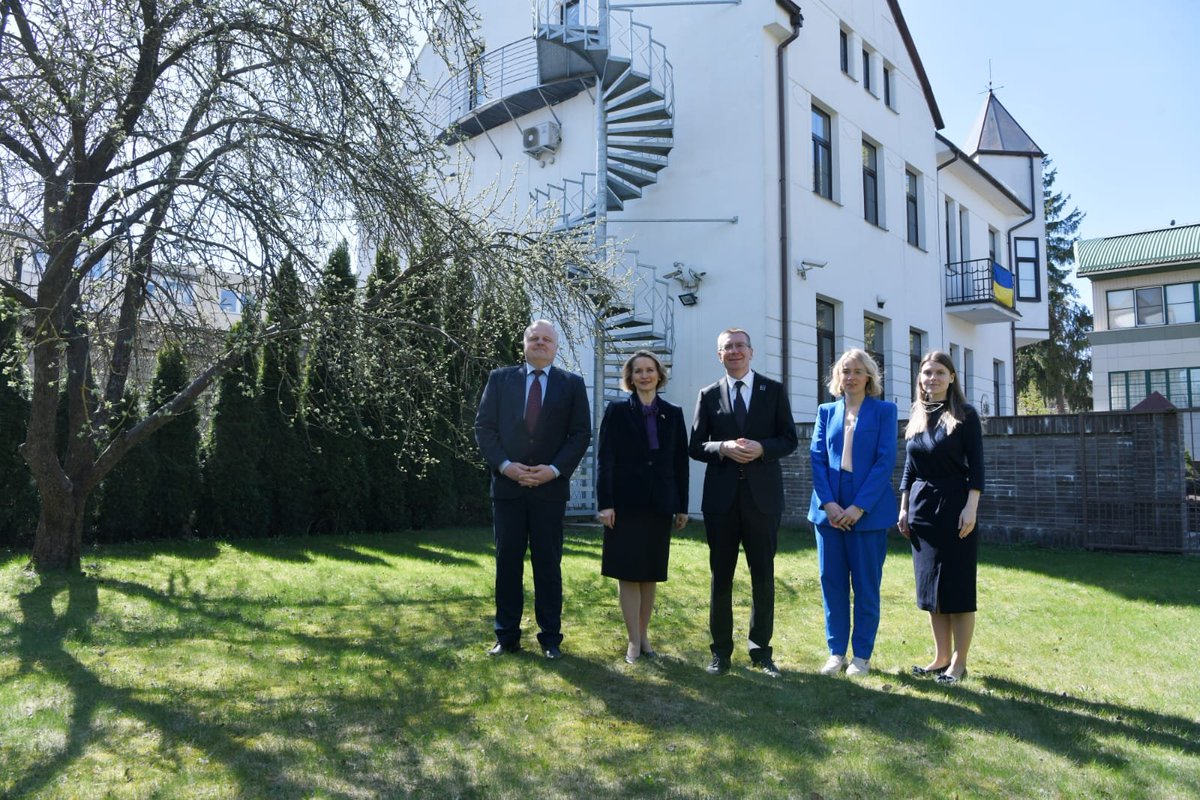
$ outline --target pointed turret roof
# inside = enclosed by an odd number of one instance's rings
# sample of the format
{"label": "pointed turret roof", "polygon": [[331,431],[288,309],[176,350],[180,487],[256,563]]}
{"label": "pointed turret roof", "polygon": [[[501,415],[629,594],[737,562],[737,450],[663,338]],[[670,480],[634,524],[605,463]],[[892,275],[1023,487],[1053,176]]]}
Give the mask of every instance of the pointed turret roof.
{"label": "pointed turret roof", "polygon": [[981,154],[1024,155],[1043,157],[1044,153],[1000,102],[990,89],[984,107],[967,141],[966,149],[973,156]]}

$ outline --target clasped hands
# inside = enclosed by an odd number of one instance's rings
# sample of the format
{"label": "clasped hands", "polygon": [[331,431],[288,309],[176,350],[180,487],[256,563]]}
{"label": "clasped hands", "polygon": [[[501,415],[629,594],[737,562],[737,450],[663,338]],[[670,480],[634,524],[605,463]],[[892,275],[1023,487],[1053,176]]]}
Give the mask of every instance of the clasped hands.
{"label": "clasped hands", "polygon": [[[597,520],[601,522],[604,526],[611,529],[615,524],[615,509],[611,508],[606,508],[599,511],[596,516]],[[674,514],[673,521],[673,529],[678,531],[683,529],[688,520],[688,514],[683,512]]]}
{"label": "clasped hands", "polygon": [[824,506],[830,525],[835,528],[843,530],[850,530],[857,521],[864,515],[865,511],[854,505],[844,509],[837,503],[831,501]]}
{"label": "clasped hands", "polygon": [[726,440],[721,442],[720,447],[721,454],[740,464],[748,463],[762,456],[764,447],[758,441],[742,438],[734,440]]}
{"label": "clasped hands", "polygon": [[555,479],[556,475],[553,469],[546,465],[529,466],[518,462],[510,462],[503,470],[504,475],[525,488],[534,488]]}

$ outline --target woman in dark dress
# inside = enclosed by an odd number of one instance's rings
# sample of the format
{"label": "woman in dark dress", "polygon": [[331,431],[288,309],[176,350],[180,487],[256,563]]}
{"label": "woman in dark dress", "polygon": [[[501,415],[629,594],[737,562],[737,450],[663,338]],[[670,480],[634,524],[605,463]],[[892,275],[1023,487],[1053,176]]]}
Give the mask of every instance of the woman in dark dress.
{"label": "woman in dark dress", "polygon": [[656,395],[667,380],[666,370],[651,351],[639,350],[625,362],[621,385],[632,394],[626,399],[609,403],[600,428],[597,483],[598,517],[605,527],[601,571],[604,576],[619,580],[619,600],[628,635],[626,662],[634,664],[641,655],[654,656],[647,632],[655,599],[657,583],[667,580],[671,531],[681,529],[687,522],[689,468],[686,430],[682,409]]}
{"label": "woman in dark dress", "polygon": [[934,659],[925,666],[911,668],[916,676],[936,676],[939,683],[956,683],[966,675],[967,658],[974,630],[976,606],[976,572],[978,537],[974,534],[978,504],[984,485],[981,423],[974,409],[967,405],[951,357],[937,350],[923,357],[918,374],[918,399],[913,405],[906,433],[906,458],[902,481],[898,529],[911,540],[918,607],[929,612],[935,647]]}

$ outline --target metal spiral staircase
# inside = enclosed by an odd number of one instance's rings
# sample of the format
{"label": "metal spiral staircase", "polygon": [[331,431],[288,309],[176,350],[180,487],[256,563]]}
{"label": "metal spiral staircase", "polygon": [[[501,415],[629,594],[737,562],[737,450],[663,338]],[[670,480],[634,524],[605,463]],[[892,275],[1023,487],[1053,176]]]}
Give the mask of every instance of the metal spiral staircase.
{"label": "metal spiral staircase", "polygon": [[[426,111],[436,136],[448,144],[482,136],[491,141],[490,131],[537,110],[556,105],[584,92],[599,92],[604,120],[597,119],[597,166],[605,174],[602,188],[593,171],[531,193],[534,211],[549,221],[555,231],[580,237],[596,235],[597,198],[606,212],[619,211],[657,181],[673,146],[674,116],[673,71],[662,44],[654,40],[649,26],[634,21],[632,10],[610,8],[610,0],[533,0],[534,35],[484,53],[450,77],[430,95]],[[595,298],[602,306],[604,330],[602,375],[597,375],[594,402],[601,412],[606,401],[624,396],[619,387],[621,368],[629,353],[648,348],[669,366],[673,347],[673,300],[663,269],[641,263],[635,250],[620,250],[611,238],[605,244],[615,255],[615,271],[629,289],[621,298]],[[574,476],[570,511],[594,510],[593,464],[589,457]]]}
{"label": "metal spiral staircase", "polygon": [[[596,220],[598,191],[608,212],[624,210],[626,202],[642,197],[642,190],[656,182],[673,146],[674,116],[673,71],[662,44],[654,40],[650,27],[634,21],[631,10],[610,8],[608,0],[535,0],[535,39],[539,46],[540,79],[547,84],[578,77],[581,70],[591,70],[604,110],[604,182],[600,187],[595,171],[531,193],[537,213],[552,218],[558,231],[587,231]],[[641,262],[635,250],[620,251],[617,270],[627,277],[630,288],[624,297],[607,300],[603,309],[604,328],[602,380],[599,375],[594,400],[599,410],[607,401],[624,397],[620,384],[622,366],[629,355],[640,349],[651,350],[669,367],[673,348],[673,301],[668,280],[660,276],[661,269]],[[586,459],[573,482],[570,510],[582,511],[595,508],[591,459]]]}

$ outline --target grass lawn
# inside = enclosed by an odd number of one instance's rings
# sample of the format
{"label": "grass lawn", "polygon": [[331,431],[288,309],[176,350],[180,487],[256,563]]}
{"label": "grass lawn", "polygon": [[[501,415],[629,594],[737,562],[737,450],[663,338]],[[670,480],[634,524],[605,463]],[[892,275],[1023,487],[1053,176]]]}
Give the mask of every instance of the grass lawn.
{"label": "grass lawn", "polygon": [[[87,555],[82,579],[42,579],[24,570],[25,557],[0,558],[0,797],[685,797],[1025,797],[1196,798],[1200,794],[1200,558],[1093,553],[987,546],[982,551],[979,623],[967,682],[952,688],[908,677],[908,668],[930,657],[927,619],[914,606],[910,558],[897,538],[885,567],[883,621],[870,677],[857,681],[816,675],[825,653],[815,549],[808,531],[784,530],[777,564],[776,660],[785,673],[780,681],[747,671],[740,651],[728,676],[706,675],[708,569],[702,530],[694,526],[677,539],[651,634],[661,659],[627,666],[615,584],[599,575],[600,536],[597,528],[569,528],[564,557],[566,659],[548,663],[533,650],[532,598],[527,596],[525,652],[491,659],[492,535],[480,527],[399,535],[111,547]],[[735,588],[737,636],[745,636],[750,586],[742,563]]]}

